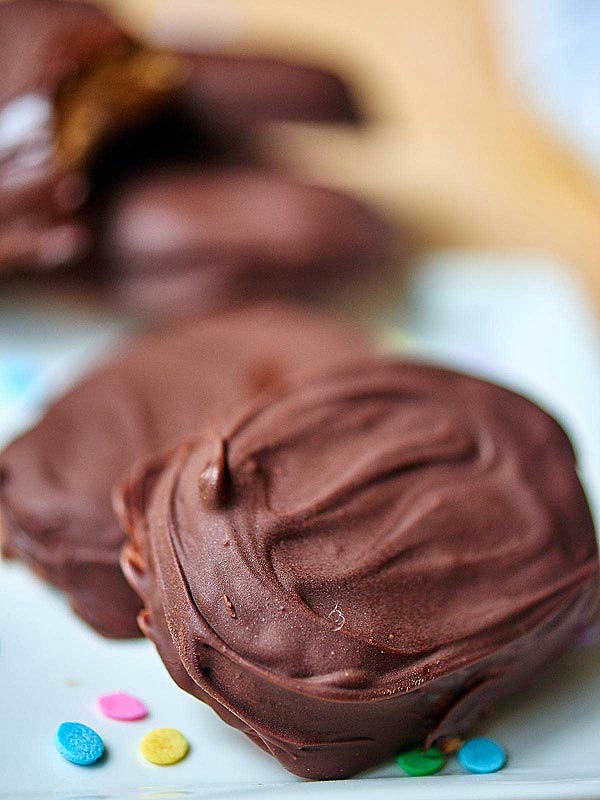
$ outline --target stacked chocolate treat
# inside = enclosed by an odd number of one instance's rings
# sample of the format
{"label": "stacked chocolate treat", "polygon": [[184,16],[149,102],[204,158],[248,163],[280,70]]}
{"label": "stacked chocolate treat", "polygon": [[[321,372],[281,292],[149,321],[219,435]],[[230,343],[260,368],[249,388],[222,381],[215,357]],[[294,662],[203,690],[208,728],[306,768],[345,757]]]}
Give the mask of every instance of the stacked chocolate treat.
{"label": "stacked chocolate treat", "polygon": [[50,0],[17,0],[0,5],[0,62],[5,78],[0,93],[0,267],[75,287],[87,286],[103,299],[152,315],[152,327],[50,407],[41,421],[0,453],[0,518],[3,555],[20,559],[66,594],[79,616],[104,636],[151,638],[175,681],[300,776],[316,779],[349,777],[406,747],[464,733],[503,696],[531,683],[589,621],[596,608],[598,559],[594,529],[569,440],[557,423],[529,400],[474,377],[379,354],[369,332],[309,305],[326,297],[375,294],[387,280],[388,225],[358,200],[273,173],[253,153],[253,134],[268,119],[323,120],[356,125],[359,116],[339,79],[313,69],[278,62],[159,51],[130,38],[106,15],[88,4]]}
{"label": "stacked chocolate treat", "polygon": [[4,77],[0,91],[0,271],[37,271],[46,283],[51,280],[90,286],[110,302],[153,314],[197,313],[264,296],[293,294],[311,299],[349,283],[366,288],[382,273],[389,230],[381,218],[358,200],[320,187],[308,186],[272,171],[254,153],[255,132],[272,120],[323,120],[341,124],[359,124],[358,115],[343,84],[335,76],[304,67],[267,60],[166,53],[129,38],[107,15],[85,3],[50,0],[15,0],[0,7],[0,69]]}

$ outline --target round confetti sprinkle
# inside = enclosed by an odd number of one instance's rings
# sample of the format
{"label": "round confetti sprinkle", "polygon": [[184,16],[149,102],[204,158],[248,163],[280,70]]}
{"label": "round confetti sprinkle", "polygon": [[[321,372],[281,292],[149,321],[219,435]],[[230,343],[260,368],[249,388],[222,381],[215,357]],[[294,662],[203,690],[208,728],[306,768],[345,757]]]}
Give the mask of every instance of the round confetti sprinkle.
{"label": "round confetti sprinkle", "polygon": [[102,739],[94,730],[87,726],[76,722],[65,722],[60,725],[55,735],[55,745],[59,753],[67,760],[75,764],[84,766],[92,764],[98,760],[104,753],[104,745]]}
{"label": "round confetti sprinkle", "polygon": [[486,738],[475,738],[466,742],[458,752],[458,759],[461,765],[468,771],[473,773],[484,774],[495,772],[501,769],[506,764],[506,755],[503,749],[495,742]]}
{"label": "round confetti sprinkle", "polygon": [[9,358],[3,357],[0,361],[0,383],[5,391],[12,396],[17,397],[27,392],[35,381],[38,372],[37,365],[32,361],[24,356],[23,358],[17,357]]}
{"label": "round confetti sprinkle", "polygon": [[148,712],[146,707],[140,700],[133,696],[126,693],[117,692],[103,695],[97,698],[97,703],[100,711],[106,716],[112,719],[124,721],[131,721],[143,719],[147,716]]}
{"label": "round confetti sprinkle", "polygon": [[142,740],[140,746],[141,754],[149,761],[158,765],[170,765],[178,762],[184,758],[188,753],[189,747],[187,740],[178,730],[171,728],[160,728],[152,731],[145,735]]}
{"label": "round confetti sprinkle", "polygon": [[437,748],[433,747],[427,750],[419,748],[407,751],[400,754],[396,757],[397,762],[402,769],[409,775],[414,777],[421,776],[426,776],[435,774],[441,770],[445,763],[445,757]]}

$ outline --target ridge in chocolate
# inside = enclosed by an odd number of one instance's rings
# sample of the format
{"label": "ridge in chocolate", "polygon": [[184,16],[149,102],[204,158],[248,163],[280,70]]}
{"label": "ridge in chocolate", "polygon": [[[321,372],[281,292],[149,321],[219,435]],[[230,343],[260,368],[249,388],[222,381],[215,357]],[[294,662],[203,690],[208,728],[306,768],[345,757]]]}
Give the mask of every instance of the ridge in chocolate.
{"label": "ridge in chocolate", "polygon": [[[111,508],[110,495],[113,486],[139,457],[147,456],[193,432],[201,432],[205,425],[219,426],[228,415],[263,392],[284,386],[307,372],[370,352],[370,343],[354,327],[292,305],[263,303],[157,332],[132,342],[129,350],[83,381],[49,408],[42,420],[0,454],[0,517],[4,531],[2,549],[4,555],[17,557],[66,593],[79,616],[107,637],[140,636],[135,618],[141,603],[123,578],[118,564],[123,537]],[[222,468],[226,456],[223,443],[212,473],[204,475],[205,496],[218,507],[224,488]]]}
{"label": "ridge in chocolate", "polygon": [[[145,603],[139,624],[156,645],[173,679],[300,776],[325,779],[350,776],[407,747],[466,732],[496,700],[531,683],[590,619],[597,603],[598,555],[593,525],[568,438],[554,420],[525,398],[475,378],[421,364],[376,360],[326,373],[246,412],[240,420],[221,432],[227,447],[207,433],[137,467],[116,495],[116,507],[129,539],[121,557],[125,575]],[[212,487],[227,487],[227,494],[206,492],[207,476]]]}

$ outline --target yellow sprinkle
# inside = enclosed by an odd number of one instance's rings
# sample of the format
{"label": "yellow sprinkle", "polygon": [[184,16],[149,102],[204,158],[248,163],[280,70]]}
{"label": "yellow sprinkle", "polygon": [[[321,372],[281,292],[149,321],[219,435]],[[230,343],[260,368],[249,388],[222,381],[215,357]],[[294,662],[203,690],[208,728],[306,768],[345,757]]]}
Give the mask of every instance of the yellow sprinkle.
{"label": "yellow sprinkle", "polygon": [[140,744],[140,749],[143,756],[149,761],[158,765],[171,765],[180,761],[187,755],[189,748],[187,740],[178,730],[171,728],[161,728],[155,729],[144,736]]}

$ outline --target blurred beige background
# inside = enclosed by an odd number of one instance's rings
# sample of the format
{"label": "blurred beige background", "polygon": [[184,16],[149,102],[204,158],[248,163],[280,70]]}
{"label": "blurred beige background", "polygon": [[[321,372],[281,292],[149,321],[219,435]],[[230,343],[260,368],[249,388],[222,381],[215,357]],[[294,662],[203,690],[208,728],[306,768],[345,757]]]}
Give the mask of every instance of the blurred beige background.
{"label": "blurred beige background", "polygon": [[106,0],[131,26],[158,41],[235,52],[279,55],[336,69],[348,78],[372,119],[359,130],[281,123],[264,132],[263,148],[266,158],[321,183],[344,187],[366,196],[409,225],[419,246],[475,248],[535,251],[559,260],[584,280],[600,309],[600,191],[585,165],[534,118],[507,79],[497,43],[499,39],[494,7],[483,0],[215,0]]}

